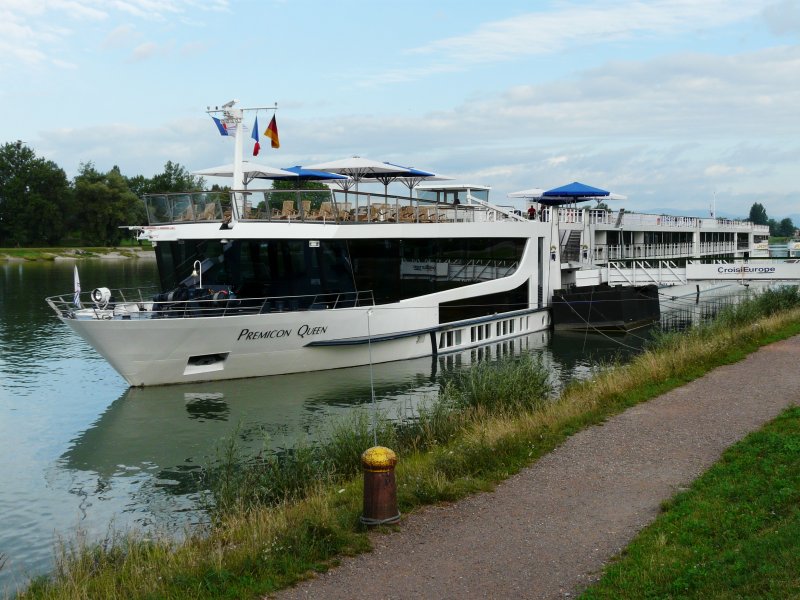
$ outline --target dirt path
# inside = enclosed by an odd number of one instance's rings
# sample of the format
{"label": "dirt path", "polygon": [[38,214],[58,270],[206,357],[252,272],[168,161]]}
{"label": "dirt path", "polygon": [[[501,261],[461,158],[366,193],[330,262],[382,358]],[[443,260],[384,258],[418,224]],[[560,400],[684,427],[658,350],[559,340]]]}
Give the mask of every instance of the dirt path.
{"label": "dirt path", "polygon": [[718,368],[702,378],[579,433],[531,467],[498,486],[494,492],[480,494],[450,505],[429,508],[403,519],[400,533],[373,536],[374,552],[343,560],[340,567],[274,596],[278,598],[371,599],[561,598],[573,596],[594,579],[607,561],[658,515],[660,504],[711,466],[726,448],[777,415],[783,408],[800,401],[800,336],[764,347],[738,364]]}

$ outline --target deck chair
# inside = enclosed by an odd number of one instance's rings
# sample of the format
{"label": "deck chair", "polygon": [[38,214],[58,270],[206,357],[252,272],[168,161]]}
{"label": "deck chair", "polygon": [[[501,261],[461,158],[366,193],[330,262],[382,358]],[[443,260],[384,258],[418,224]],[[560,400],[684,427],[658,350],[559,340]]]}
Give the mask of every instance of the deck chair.
{"label": "deck chair", "polygon": [[398,217],[398,222],[404,222],[408,223],[417,221],[417,213],[416,209],[412,206],[401,206],[399,210]]}
{"label": "deck chair", "polygon": [[212,220],[217,218],[216,204],[214,202],[210,202],[206,204],[204,209],[198,218],[201,220]]}
{"label": "deck chair", "polygon": [[436,216],[432,216],[432,211],[431,207],[425,206],[423,207],[419,207],[419,222],[424,223],[434,222]]}
{"label": "deck chair", "polygon": [[301,203],[302,211],[300,214],[303,219],[311,219],[315,218],[316,214],[311,212],[311,200],[302,200]]}
{"label": "deck chair", "polygon": [[294,201],[288,200],[283,202],[282,210],[279,211],[276,209],[273,210],[273,217],[280,219],[293,219],[299,216],[297,212],[294,207]]}
{"label": "deck chair", "polygon": [[181,214],[178,220],[185,221],[191,221],[195,220],[195,212],[193,206],[189,205]]}
{"label": "deck chair", "polygon": [[351,203],[347,202],[345,203],[337,203],[334,208],[334,216],[340,221],[350,221],[354,220],[351,211]]}
{"label": "deck chair", "polygon": [[319,210],[316,214],[315,219],[319,220],[328,221],[334,221],[334,214],[331,202],[322,202]]}

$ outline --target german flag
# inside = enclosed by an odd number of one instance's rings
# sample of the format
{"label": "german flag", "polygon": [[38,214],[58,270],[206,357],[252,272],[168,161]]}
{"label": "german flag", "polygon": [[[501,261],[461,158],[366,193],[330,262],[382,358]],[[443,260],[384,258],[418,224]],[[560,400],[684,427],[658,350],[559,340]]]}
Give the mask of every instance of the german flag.
{"label": "german flag", "polygon": [[264,133],[265,136],[271,140],[271,148],[279,148],[280,146],[278,131],[275,117],[274,114],[267,128]]}

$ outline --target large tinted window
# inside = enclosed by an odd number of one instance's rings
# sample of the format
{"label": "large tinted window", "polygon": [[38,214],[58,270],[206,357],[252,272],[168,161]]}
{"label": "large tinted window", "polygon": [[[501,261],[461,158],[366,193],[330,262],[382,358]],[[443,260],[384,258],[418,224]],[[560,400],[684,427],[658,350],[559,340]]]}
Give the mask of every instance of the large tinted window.
{"label": "large tinted window", "polygon": [[510,276],[516,269],[525,247],[525,239],[452,239],[378,240],[250,240],[236,241],[223,246],[218,242],[194,241],[158,243],[157,254],[163,290],[172,289],[191,275],[195,259],[203,261],[203,284],[231,285],[239,297],[298,296],[372,290],[377,304],[385,303]]}
{"label": "large tinted window", "polygon": [[504,277],[511,275],[516,269],[525,247],[525,239],[453,238],[449,239],[348,240],[348,248],[352,261],[355,280],[360,290],[372,289],[377,303],[386,303]]}
{"label": "large tinted window", "polygon": [[218,241],[200,240],[181,240],[176,242],[159,242],[156,247],[156,255],[161,286],[163,291],[171,290],[191,275],[195,260],[204,261],[203,283],[226,283],[227,276],[222,271],[222,246]]}

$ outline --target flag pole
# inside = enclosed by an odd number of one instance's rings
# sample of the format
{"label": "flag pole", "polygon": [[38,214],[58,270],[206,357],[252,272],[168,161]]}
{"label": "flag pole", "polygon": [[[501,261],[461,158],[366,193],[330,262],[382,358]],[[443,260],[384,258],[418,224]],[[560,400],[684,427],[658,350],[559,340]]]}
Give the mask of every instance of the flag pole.
{"label": "flag pole", "polygon": [[76,308],[83,308],[80,300],[81,288],[77,264],[74,264],[74,304]]}
{"label": "flag pole", "polygon": [[207,107],[207,114],[222,113],[224,122],[234,124],[236,130],[234,142],[233,181],[232,180],[233,202],[234,206],[231,212],[231,226],[238,220],[238,216],[243,213],[245,198],[241,192],[245,187],[243,171],[243,139],[244,127],[243,122],[244,112],[264,110],[272,110],[276,112],[278,107],[277,102],[271,107],[233,108],[239,100],[233,100],[221,106]]}

